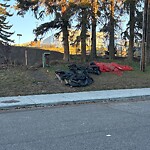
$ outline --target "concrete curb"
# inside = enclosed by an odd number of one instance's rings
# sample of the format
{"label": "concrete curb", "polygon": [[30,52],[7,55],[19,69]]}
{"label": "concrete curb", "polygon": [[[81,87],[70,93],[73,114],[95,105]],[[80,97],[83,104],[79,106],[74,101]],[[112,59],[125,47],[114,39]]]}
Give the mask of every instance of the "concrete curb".
{"label": "concrete curb", "polygon": [[127,89],[111,90],[93,91],[84,92],[68,93],[50,94],[35,95],[21,96],[4,97],[0,97],[0,109],[8,108],[13,107],[23,107],[32,106],[49,105],[53,105],[69,103],[82,102],[98,101],[115,100],[120,100],[132,98],[142,97],[146,96],[150,96],[150,88],[144,88],[140,89]]}

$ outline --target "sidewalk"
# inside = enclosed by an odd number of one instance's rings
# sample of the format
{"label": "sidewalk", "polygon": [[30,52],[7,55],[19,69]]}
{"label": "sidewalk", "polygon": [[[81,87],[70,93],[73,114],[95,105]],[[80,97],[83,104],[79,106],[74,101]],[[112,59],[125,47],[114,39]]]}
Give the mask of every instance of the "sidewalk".
{"label": "sidewalk", "polygon": [[68,93],[50,94],[36,95],[20,96],[4,97],[0,97],[0,109],[12,107],[17,107],[32,106],[52,104],[60,104],[60,103],[64,104],[70,102],[90,101],[105,100],[112,100],[116,99],[118,100],[122,100],[122,98],[123,98],[142,97],[143,96],[150,96],[150,88],[144,88],[140,89],[127,89],[111,90],[93,91],[84,92]]}

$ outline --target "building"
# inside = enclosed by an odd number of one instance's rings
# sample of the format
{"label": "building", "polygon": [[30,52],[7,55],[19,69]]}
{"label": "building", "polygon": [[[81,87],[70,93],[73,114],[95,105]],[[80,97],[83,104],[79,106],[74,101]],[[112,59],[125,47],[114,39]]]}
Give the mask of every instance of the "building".
{"label": "building", "polygon": [[[81,46],[80,35],[81,31],[79,30],[71,30],[70,29],[69,34],[68,40],[69,38],[70,52],[72,54],[76,54],[81,52],[80,48]],[[63,36],[62,31],[58,37],[53,36],[55,35],[50,36],[42,41],[41,42],[40,46],[45,48],[60,49],[61,49],[62,52],[63,46]],[[100,51],[105,49],[104,37],[104,33],[102,32],[97,32],[96,37],[97,35],[96,45],[97,51]],[[87,51],[90,51],[91,49],[91,36],[92,36],[91,32],[87,32],[87,37],[86,41],[87,45]]]}

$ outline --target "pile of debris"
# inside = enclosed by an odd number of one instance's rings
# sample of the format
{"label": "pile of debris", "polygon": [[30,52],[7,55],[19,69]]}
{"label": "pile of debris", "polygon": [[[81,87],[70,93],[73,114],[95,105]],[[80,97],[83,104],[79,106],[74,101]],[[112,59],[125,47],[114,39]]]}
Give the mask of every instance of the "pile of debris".
{"label": "pile of debris", "polygon": [[62,82],[64,81],[65,83],[65,85],[67,85],[71,87],[81,87],[89,85],[93,83],[94,82],[93,78],[89,75],[90,73],[98,75],[102,74],[101,73],[101,71],[98,66],[95,65],[95,63],[91,63],[87,66],[81,66],[74,64],[72,64],[68,66],[69,70],[67,71],[58,70],[56,71],[55,72],[56,77]]}
{"label": "pile of debris", "polygon": [[69,70],[70,71],[65,71],[59,70],[55,71],[55,74],[58,79],[62,82],[64,81],[66,86],[67,85],[73,87],[77,87],[86,86],[92,84],[94,82],[93,78],[89,75],[90,73],[98,75],[102,74],[100,73],[103,72],[110,72],[120,76],[120,74],[121,76],[123,71],[129,71],[133,70],[133,68],[129,66],[125,65],[121,65],[114,62],[109,63],[97,62],[92,62],[87,66],[79,66],[75,64],[73,64],[68,66]]}

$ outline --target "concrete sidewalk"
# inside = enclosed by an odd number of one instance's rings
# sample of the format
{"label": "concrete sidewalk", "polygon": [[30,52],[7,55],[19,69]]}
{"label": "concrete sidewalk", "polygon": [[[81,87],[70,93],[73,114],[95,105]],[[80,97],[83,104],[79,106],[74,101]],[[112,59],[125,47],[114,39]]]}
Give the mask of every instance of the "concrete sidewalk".
{"label": "concrete sidewalk", "polygon": [[127,89],[111,90],[93,91],[84,92],[68,93],[50,94],[36,95],[20,96],[4,97],[0,97],[0,109],[4,108],[15,107],[34,106],[40,105],[55,104],[73,102],[87,101],[108,100],[112,100],[116,99],[118,100],[122,100],[122,98],[123,98],[142,97],[143,96],[150,96],[150,88],[144,88],[140,89]]}

